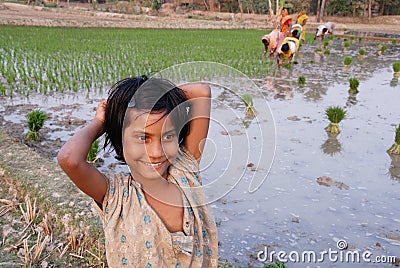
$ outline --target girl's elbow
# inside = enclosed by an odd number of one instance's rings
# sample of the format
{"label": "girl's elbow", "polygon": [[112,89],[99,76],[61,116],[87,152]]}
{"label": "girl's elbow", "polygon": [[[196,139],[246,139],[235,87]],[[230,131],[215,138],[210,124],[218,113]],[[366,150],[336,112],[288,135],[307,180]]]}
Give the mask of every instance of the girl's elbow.
{"label": "girl's elbow", "polygon": [[209,85],[205,83],[201,83],[200,85],[199,83],[199,89],[201,97],[210,98],[211,98],[211,89]]}
{"label": "girl's elbow", "polygon": [[66,150],[61,149],[57,155],[57,159],[58,163],[63,170],[65,170],[76,169],[79,165],[79,163],[75,157],[72,157],[71,153]]}

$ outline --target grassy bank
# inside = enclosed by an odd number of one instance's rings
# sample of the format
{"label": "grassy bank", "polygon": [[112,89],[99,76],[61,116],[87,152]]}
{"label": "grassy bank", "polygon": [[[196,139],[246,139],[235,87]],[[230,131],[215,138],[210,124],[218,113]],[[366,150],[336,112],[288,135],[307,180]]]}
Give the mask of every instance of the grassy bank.
{"label": "grassy bank", "polygon": [[91,200],[78,191],[76,187],[69,181],[55,163],[47,159],[42,158],[28,147],[12,140],[4,131],[0,129],[0,222],[2,229],[0,240],[0,267],[38,266],[45,267],[49,266],[56,267],[79,267],[96,266],[101,267],[105,262],[102,227],[91,204]]}

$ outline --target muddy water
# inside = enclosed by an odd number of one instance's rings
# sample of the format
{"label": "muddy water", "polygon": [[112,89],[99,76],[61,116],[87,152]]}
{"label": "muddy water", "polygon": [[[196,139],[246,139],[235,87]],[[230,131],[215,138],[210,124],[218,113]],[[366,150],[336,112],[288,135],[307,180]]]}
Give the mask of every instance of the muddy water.
{"label": "muddy water", "polygon": [[[400,87],[391,67],[392,63],[400,60],[400,47],[389,44],[383,56],[378,55],[379,47],[375,44],[355,41],[348,49],[343,49],[342,40],[335,39],[329,46],[331,54],[326,56],[314,51],[320,46],[319,42],[303,46],[293,70],[281,69],[274,74],[270,74],[254,79],[267,99],[274,118],[263,122],[229,119],[232,115],[220,103],[228,102],[241,114],[245,108],[222,87],[214,86],[213,95],[219,102],[213,102],[213,113],[224,119],[226,124],[222,127],[216,120],[211,123],[207,154],[214,157],[205,158],[203,177],[206,184],[226,169],[227,164],[233,161],[235,171],[243,176],[232,190],[217,201],[211,204],[219,226],[220,256],[242,266],[262,266],[262,262],[257,261],[257,253],[261,250],[293,252],[313,251],[317,254],[322,251],[337,250],[337,241],[344,240],[348,243],[348,249],[362,253],[368,250],[372,252],[372,257],[395,255],[400,252],[400,196],[400,161],[385,152],[394,143],[394,129],[400,122]],[[4,128],[23,133],[26,113],[35,108],[40,108],[48,112],[50,118],[45,126],[42,146],[48,148],[43,154],[53,158],[63,142],[93,116],[97,103],[106,96],[106,91],[87,94],[32,95],[28,98],[15,96],[13,100],[0,98],[0,110]],[[245,152],[250,147],[249,163],[255,162],[260,151],[260,141],[259,126],[275,122],[276,132],[276,149],[274,161],[269,174],[268,168],[252,169],[227,157],[233,143]],[[339,124],[342,131],[338,136],[328,136],[324,129],[329,124],[323,112],[330,104],[346,107],[348,117]],[[268,178],[257,191],[249,194],[248,187],[254,173],[268,174]],[[366,263],[361,260],[359,264],[340,262],[331,262],[326,255],[324,263],[309,263],[310,266],[365,267]],[[113,154],[101,153],[101,157],[104,161],[100,169],[126,170],[123,166],[114,166]],[[349,77],[356,77],[360,80],[359,93],[354,96],[348,94]],[[248,136],[254,141],[249,144],[235,141],[235,137]],[[344,67],[343,56],[352,56],[354,62],[348,67]],[[305,75],[306,84],[300,87],[296,81],[299,75]],[[254,97],[256,109],[265,104],[263,98]],[[358,57],[358,48],[364,48],[367,52],[363,58]],[[304,263],[289,263],[288,267],[306,267]],[[272,150],[270,143],[264,150]]]}

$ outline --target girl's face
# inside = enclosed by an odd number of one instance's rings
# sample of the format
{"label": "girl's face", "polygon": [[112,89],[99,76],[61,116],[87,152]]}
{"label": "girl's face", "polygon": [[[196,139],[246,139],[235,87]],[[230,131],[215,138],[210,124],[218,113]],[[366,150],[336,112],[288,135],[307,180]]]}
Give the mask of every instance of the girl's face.
{"label": "girl's face", "polygon": [[127,123],[123,131],[123,149],[125,161],[129,165],[133,178],[139,181],[144,180],[158,179],[161,177],[166,178],[168,174],[168,166],[174,161],[178,154],[179,147],[178,142],[178,136],[170,118],[163,113],[151,113],[138,110],[134,108],[127,109],[126,119]]}

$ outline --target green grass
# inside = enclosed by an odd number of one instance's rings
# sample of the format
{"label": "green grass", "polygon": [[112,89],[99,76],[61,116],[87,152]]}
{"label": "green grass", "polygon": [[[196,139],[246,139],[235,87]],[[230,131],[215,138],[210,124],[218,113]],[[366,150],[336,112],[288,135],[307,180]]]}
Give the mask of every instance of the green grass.
{"label": "green grass", "polygon": [[95,162],[97,158],[98,153],[99,141],[97,140],[93,142],[87,156],[86,160],[90,163],[95,164]]}
{"label": "green grass", "polygon": [[29,113],[28,113],[27,117],[28,121],[27,122],[28,128],[28,132],[26,135],[26,139],[30,141],[38,141],[40,140],[39,131],[43,126],[45,121],[46,121],[47,117],[46,113],[40,110],[35,110]]}
{"label": "green grass", "polygon": [[395,73],[399,73],[400,71],[400,62],[396,62],[392,64],[393,69]]}
{"label": "green grass", "polygon": [[306,82],[306,78],[303,76],[299,76],[298,79],[298,84],[300,85],[304,85]]}
{"label": "green grass", "polygon": [[399,125],[396,129],[395,134],[396,132],[395,137],[395,142],[398,144],[400,144],[400,123]]}
{"label": "green grass", "polygon": [[389,148],[387,152],[390,154],[400,155],[400,124],[399,124],[395,131],[395,143]]}
{"label": "green grass", "polygon": [[352,62],[352,58],[347,56],[344,58],[344,65],[347,66],[351,64]]}
{"label": "green grass", "polygon": [[349,78],[350,89],[349,92],[353,94],[359,93],[358,92],[359,81],[358,79],[354,77],[355,78]]}
{"label": "green grass", "polygon": [[0,55],[0,80],[2,84],[0,88],[0,94],[10,96],[15,92],[28,95],[32,92],[39,92],[47,94],[53,91],[86,92],[98,90],[106,90],[117,81],[126,77],[153,73],[174,65],[194,61],[210,61],[225,64],[237,69],[252,78],[270,74],[275,71],[266,64],[260,64],[257,52],[261,55],[263,48],[259,37],[266,33],[258,30],[213,30],[181,29],[124,29],[92,28],[61,28],[2,26],[0,30],[0,47],[2,51]]}
{"label": "green grass", "polygon": [[336,134],[340,133],[340,129],[338,125],[346,116],[346,112],[347,113],[345,110],[338,106],[330,106],[325,110],[325,114],[328,118],[331,123],[325,129],[326,131],[331,133]]}
{"label": "green grass", "polygon": [[253,100],[252,96],[249,94],[243,94],[242,97],[242,99],[245,104],[246,109],[245,110],[245,114],[249,116],[254,116],[256,113],[256,111],[254,107]]}
{"label": "green grass", "polygon": [[325,113],[330,121],[330,122],[338,124],[339,123],[344,119],[346,115],[346,111],[340,107],[338,106],[329,106],[325,111]]}

